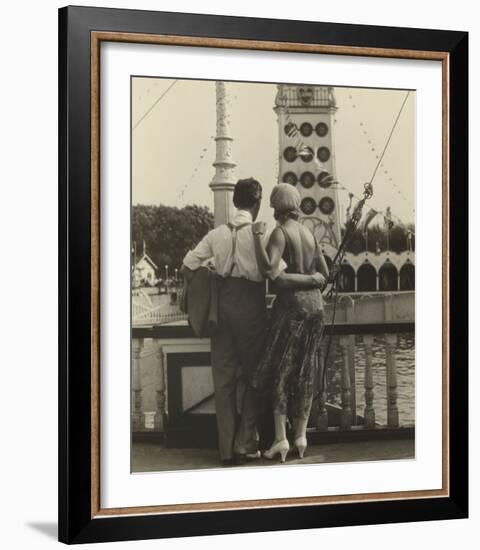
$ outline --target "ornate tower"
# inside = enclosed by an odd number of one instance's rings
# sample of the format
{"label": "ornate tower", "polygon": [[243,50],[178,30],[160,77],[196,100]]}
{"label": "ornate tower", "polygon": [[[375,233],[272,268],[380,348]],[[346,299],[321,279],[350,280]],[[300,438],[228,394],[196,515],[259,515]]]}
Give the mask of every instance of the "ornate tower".
{"label": "ornate tower", "polygon": [[234,170],[236,165],[232,159],[232,146],[233,138],[229,135],[230,123],[227,102],[226,84],[221,81],[216,81],[216,159],[213,165],[216,169],[214,177],[209,185],[214,193],[214,215],[216,227],[222,224],[229,222],[233,214],[233,207],[232,198],[233,192],[236,182]]}
{"label": "ornate tower", "polygon": [[278,116],[279,139],[279,182],[284,182],[296,186],[302,196],[300,221],[309,227],[314,233],[327,255],[332,259],[340,241],[340,228],[338,194],[336,187],[335,160],[333,133],[334,115],[337,109],[333,89],[329,87],[283,84],[279,84],[274,109]]}

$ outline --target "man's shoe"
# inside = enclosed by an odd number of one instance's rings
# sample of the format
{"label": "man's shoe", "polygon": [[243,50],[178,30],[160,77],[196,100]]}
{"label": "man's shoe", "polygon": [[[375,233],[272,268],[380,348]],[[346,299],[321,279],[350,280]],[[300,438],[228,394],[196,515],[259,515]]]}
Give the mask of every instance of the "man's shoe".
{"label": "man's shoe", "polygon": [[259,450],[255,452],[247,453],[234,453],[234,457],[233,459],[236,465],[242,465],[246,463],[246,462],[250,462],[261,458],[261,454]]}
{"label": "man's shoe", "polygon": [[222,466],[226,467],[230,467],[235,465],[235,461],[234,458],[229,458],[227,459],[222,459],[221,462]]}
{"label": "man's shoe", "polygon": [[241,465],[245,464],[247,460],[246,455],[246,454],[235,453],[233,460],[235,465]]}
{"label": "man's shoe", "polygon": [[247,461],[253,461],[261,458],[261,453],[258,449],[257,451],[252,453],[248,453],[245,455]]}

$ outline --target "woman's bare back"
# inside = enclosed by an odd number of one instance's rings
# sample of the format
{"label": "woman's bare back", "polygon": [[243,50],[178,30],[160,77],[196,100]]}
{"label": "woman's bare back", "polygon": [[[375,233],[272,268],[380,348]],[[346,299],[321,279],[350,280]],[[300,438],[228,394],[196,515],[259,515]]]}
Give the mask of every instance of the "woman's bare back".
{"label": "woman's bare back", "polygon": [[[291,219],[283,224],[283,230],[287,233],[290,244],[290,249],[292,256],[289,261],[295,264],[288,267],[300,273],[312,273],[317,270],[314,260],[316,252],[316,242],[310,230],[297,221]],[[286,250],[288,246],[286,242]]]}

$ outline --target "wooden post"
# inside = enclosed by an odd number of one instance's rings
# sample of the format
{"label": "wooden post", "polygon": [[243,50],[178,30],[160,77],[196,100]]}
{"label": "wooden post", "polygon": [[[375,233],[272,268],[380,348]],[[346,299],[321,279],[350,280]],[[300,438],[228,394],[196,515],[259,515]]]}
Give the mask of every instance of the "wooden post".
{"label": "wooden post", "polygon": [[156,378],[155,382],[156,394],[156,409],[154,421],[154,430],[163,434],[165,426],[165,405],[166,401],[165,390],[166,386],[165,381],[165,373],[163,353],[163,348],[160,340],[154,338],[153,343],[156,354]]}
{"label": "wooden post", "polygon": [[393,295],[391,294],[385,294],[384,297],[384,318],[386,322],[391,322],[394,318],[394,302]]}
{"label": "wooden post", "polygon": [[[353,334],[348,335],[348,362],[350,386],[352,388],[350,392],[351,423],[352,425],[356,425],[357,421],[356,406],[356,383],[355,360],[355,335]],[[352,297],[346,295],[345,298],[347,303],[346,310],[346,321],[350,323],[355,323],[355,303]]]}
{"label": "wooden post", "polygon": [[348,356],[349,336],[340,336],[340,345],[343,359],[342,364],[341,378],[342,390],[342,409],[340,427],[343,430],[349,430],[351,427],[351,417],[352,413],[351,408],[351,395],[350,372]]}
{"label": "wooden post", "polygon": [[348,357],[349,375],[351,389],[350,396],[351,420],[353,426],[357,424],[356,399],[356,382],[355,359],[355,335],[353,334],[348,336],[349,341],[348,348]]}
{"label": "wooden post", "polygon": [[132,343],[132,397],[133,401],[132,408],[132,427],[134,432],[141,431],[143,427],[142,416],[142,396],[141,379],[140,356],[143,345],[143,338],[133,338]]}
{"label": "wooden post", "polygon": [[327,369],[328,365],[324,364],[325,356],[325,351],[323,346],[321,346],[319,351],[318,358],[320,368],[318,369],[319,375],[318,387],[319,391],[318,412],[316,425],[318,430],[323,431],[328,431],[328,414],[326,408],[326,388],[323,383],[324,380],[326,380],[325,376],[324,369]]}
{"label": "wooden post", "polygon": [[372,356],[373,352],[372,348],[373,344],[373,335],[365,335],[363,339],[365,346],[366,361],[365,362],[365,378],[364,382],[365,392],[365,407],[364,411],[365,429],[375,429],[375,411],[373,406],[374,394],[373,387],[374,389],[372,362]]}
{"label": "wooden post", "polygon": [[396,371],[395,348],[396,347],[398,338],[396,334],[387,334],[385,338],[386,346],[387,378],[386,382],[387,384],[387,425],[391,428],[399,428],[399,415],[397,401],[397,378]]}

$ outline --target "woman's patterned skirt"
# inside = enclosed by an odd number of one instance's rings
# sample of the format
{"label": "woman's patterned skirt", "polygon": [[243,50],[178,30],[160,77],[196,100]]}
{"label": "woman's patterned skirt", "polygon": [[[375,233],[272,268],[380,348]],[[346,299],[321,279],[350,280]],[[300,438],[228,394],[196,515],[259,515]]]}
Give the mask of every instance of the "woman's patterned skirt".
{"label": "woman's patterned skirt", "polygon": [[313,396],[316,377],[319,367],[319,350],[323,336],[324,324],[323,299],[319,288],[310,290],[282,290],[278,292],[274,304],[264,352],[252,377],[252,384],[260,400],[270,400],[274,412],[287,415],[292,418],[308,418]]}

